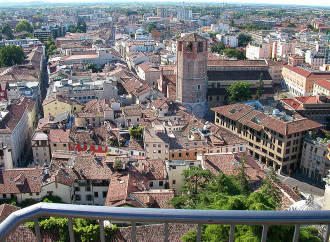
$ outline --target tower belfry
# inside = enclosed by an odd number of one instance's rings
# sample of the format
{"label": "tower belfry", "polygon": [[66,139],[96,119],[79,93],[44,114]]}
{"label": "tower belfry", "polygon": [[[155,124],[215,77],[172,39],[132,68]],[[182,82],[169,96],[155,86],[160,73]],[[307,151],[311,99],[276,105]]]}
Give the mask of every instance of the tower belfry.
{"label": "tower belfry", "polygon": [[207,90],[207,39],[204,38],[195,33],[193,33],[177,39],[177,74],[176,95],[176,99],[186,107],[188,112],[193,113],[197,116],[203,117],[207,110],[206,94]]}

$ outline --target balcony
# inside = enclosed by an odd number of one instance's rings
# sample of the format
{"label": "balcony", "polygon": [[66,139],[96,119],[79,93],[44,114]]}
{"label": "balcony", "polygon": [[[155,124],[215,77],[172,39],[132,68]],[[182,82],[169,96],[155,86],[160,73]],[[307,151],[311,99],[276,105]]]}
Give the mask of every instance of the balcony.
{"label": "balcony", "polygon": [[268,229],[269,225],[295,225],[295,229],[293,237],[294,242],[298,242],[300,227],[303,225],[325,225],[324,241],[329,241],[330,210],[316,211],[253,211],[249,210],[245,211],[233,210],[229,211],[213,210],[191,210],[169,209],[136,208],[118,207],[103,207],[82,205],[44,203],[38,203],[38,204],[16,211],[0,224],[0,241],[4,241],[6,237],[20,225],[28,221],[34,221],[35,227],[35,233],[38,241],[42,241],[38,222],[38,218],[50,216],[68,218],[68,228],[70,237],[70,241],[75,241],[72,223],[72,218],[94,219],[99,221],[100,229],[100,241],[104,242],[105,238],[103,221],[106,220],[130,222],[132,226],[131,233],[132,241],[136,241],[136,223],[139,222],[154,224],[164,223],[164,241],[169,241],[169,223],[197,224],[197,241],[201,241],[201,230],[202,224],[226,224],[230,225],[230,230],[229,241],[234,241],[235,229],[235,225],[263,225],[261,241],[266,242]]}

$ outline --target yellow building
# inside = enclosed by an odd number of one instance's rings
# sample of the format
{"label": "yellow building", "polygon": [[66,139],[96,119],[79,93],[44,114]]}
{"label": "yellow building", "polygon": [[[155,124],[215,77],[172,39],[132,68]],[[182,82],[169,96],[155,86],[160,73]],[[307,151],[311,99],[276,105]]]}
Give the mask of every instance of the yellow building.
{"label": "yellow building", "polygon": [[83,110],[84,105],[83,104],[71,99],[66,99],[61,96],[55,96],[57,97],[52,97],[44,100],[43,105],[42,103],[43,109],[44,117],[52,116],[56,116],[58,114],[68,111],[72,114],[76,113],[77,112],[82,112]]}

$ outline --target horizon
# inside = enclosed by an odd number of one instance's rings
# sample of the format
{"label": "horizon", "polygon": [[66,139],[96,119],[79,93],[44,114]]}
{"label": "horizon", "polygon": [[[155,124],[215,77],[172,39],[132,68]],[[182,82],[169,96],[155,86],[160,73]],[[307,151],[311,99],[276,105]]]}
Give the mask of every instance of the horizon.
{"label": "horizon", "polygon": [[[314,0],[312,6],[309,1],[305,3],[298,0],[275,0],[271,3],[267,2],[263,2],[266,0],[242,0],[238,2],[234,0],[226,0],[228,1],[221,0],[209,1],[201,3],[201,2],[194,0],[179,1],[175,0],[162,0],[158,1],[152,0],[134,0],[136,1],[131,0],[115,1],[101,0],[97,1],[85,0],[58,0],[54,1],[50,0],[44,0],[40,1],[36,0],[0,0],[0,5],[9,6],[20,3],[26,5],[51,4],[49,5],[60,4],[73,4],[77,5],[90,4],[111,4],[140,3],[157,3],[161,2],[165,4],[182,4],[183,2],[187,4],[196,4],[200,5],[207,4],[219,4],[244,5],[253,5],[257,4],[273,6],[279,5],[290,6],[315,7],[321,7],[326,8],[330,7],[330,2],[326,2],[321,0]],[[20,6],[14,6],[18,8]]]}

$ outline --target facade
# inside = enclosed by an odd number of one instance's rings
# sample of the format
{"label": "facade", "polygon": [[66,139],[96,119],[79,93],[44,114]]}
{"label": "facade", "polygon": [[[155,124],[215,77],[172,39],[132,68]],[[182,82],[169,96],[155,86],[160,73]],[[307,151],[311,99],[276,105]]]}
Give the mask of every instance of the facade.
{"label": "facade", "polygon": [[300,161],[302,149],[302,145],[304,138],[309,131],[319,129],[322,125],[305,118],[297,119],[269,106],[263,106],[257,101],[248,105],[241,103],[214,108],[212,109],[215,113],[215,124],[232,131],[247,141],[247,149],[253,157],[268,166],[273,166],[275,170],[287,171],[296,169]]}
{"label": "facade", "polygon": [[193,113],[200,117],[203,117],[206,110],[207,102],[206,98],[207,84],[207,40],[194,33],[185,36],[178,39],[177,58],[177,75],[176,96],[177,100],[184,105],[189,113]]}
{"label": "facade", "polygon": [[330,165],[330,161],[327,157],[328,149],[328,145],[330,142],[323,138],[313,138],[311,133],[310,135],[306,136],[304,140],[300,169],[302,170],[302,173],[310,178],[320,181],[329,174]]}
{"label": "facade", "polygon": [[294,65],[290,65],[290,61],[289,64],[284,66],[282,72],[283,79],[282,80],[282,87],[286,89],[291,93],[296,96],[306,96],[313,95],[314,82],[319,80],[330,79],[330,72],[314,71],[302,66]]}
{"label": "facade", "polygon": [[0,123],[0,142],[2,142],[3,146],[7,146],[11,151],[13,166],[15,167],[19,165],[23,161],[26,154],[25,151],[27,147],[27,142],[29,129],[28,122],[28,100],[24,99],[20,104],[16,104],[10,105],[5,109],[1,110]]}
{"label": "facade", "polygon": [[43,105],[42,103],[44,117],[51,116],[55,116],[61,113],[68,111],[71,113],[69,114],[73,114],[76,112],[82,112],[83,110],[84,105],[83,104],[71,99],[67,99],[62,97],[63,96],[57,95],[59,96],[49,98],[44,100]]}
{"label": "facade", "polygon": [[313,95],[323,95],[330,96],[330,80],[316,80],[315,82],[314,80]]}
{"label": "facade", "polygon": [[152,159],[169,159],[169,142],[168,137],[165,130],[162,126],[157,126],[153,128],[145,128],[143,131],[143,135],[144,147],[147,158],[148,157]]}
{"label": "facade", "polygon": [[271,45],[268,43],[264,43],[264,42],[260,44],[254,43],[249,43],[249,44],[246,48],[246,57],[251,60],[254,60],[267,59],[271,57]]}
{"label": "facade", "polygon": [[51,160],[50,147],[49,142],[48,135],[42,132],[36,132],[33,137],[31,143],[32,141],[32,148],[34,163],[40,165],[45,165],[49,166]]}

